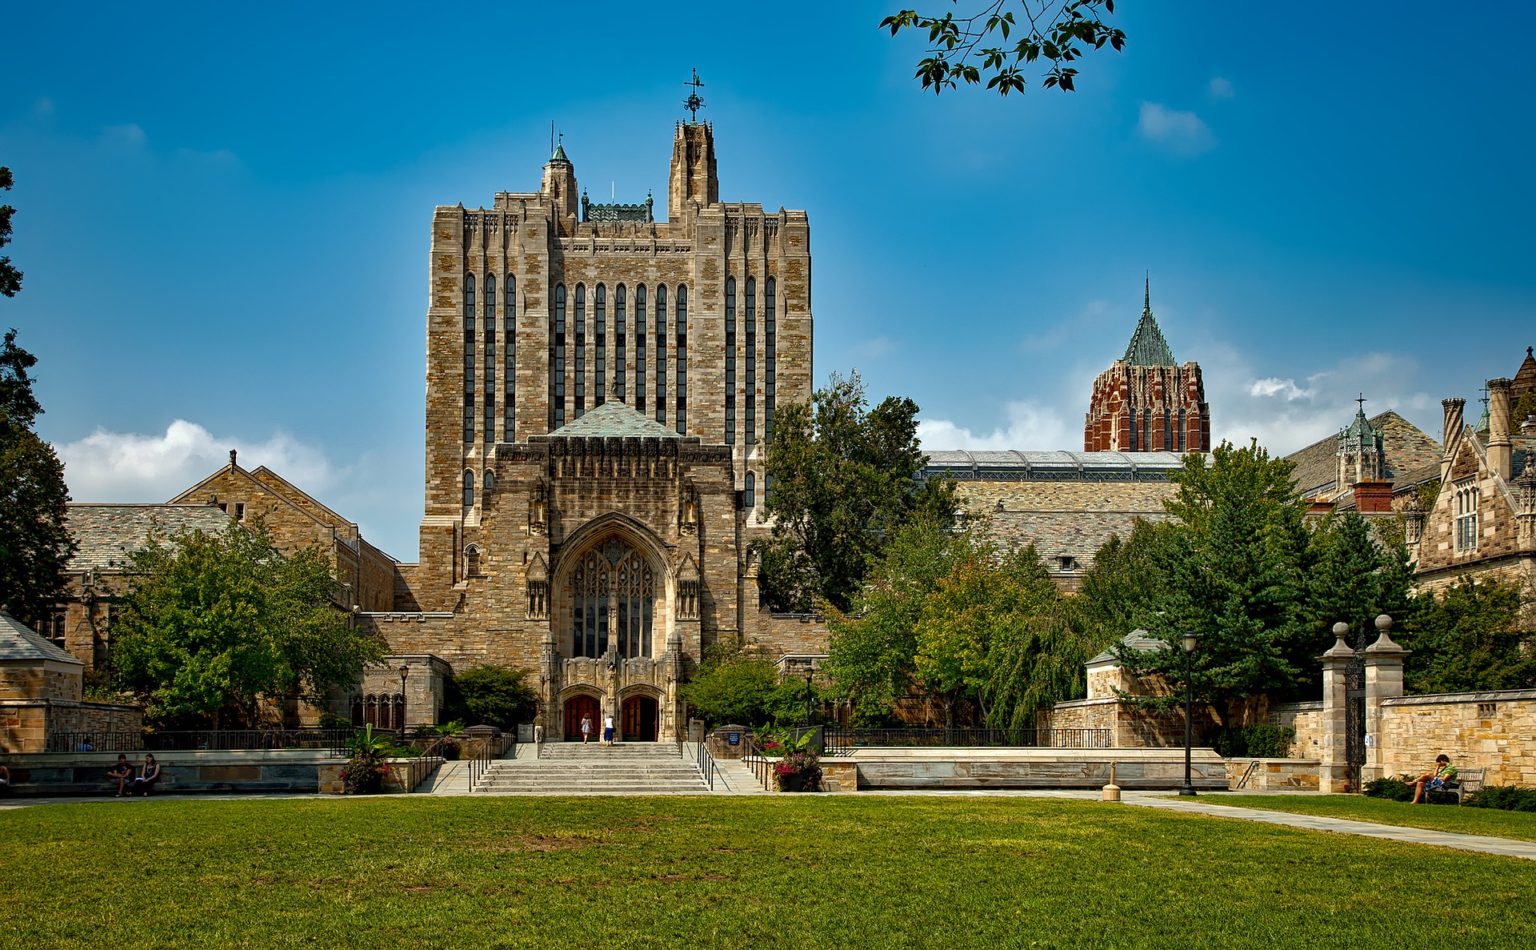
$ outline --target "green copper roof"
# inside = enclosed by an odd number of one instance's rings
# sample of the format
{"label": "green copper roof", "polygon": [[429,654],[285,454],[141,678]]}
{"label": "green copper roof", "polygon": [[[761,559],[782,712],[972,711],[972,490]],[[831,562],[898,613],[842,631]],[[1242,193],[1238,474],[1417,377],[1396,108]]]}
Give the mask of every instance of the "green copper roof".
{"label": "green copper roof", "polygon": [[674,431],[620,402],[610,401],[587,412],[583,415],[549,434],[550,438],[659,438],[678,439],[684,437]]}
{"label": "green copper roof", "polygon": [[563,143],[557,143],[554,151],[551,157],[551,161],[570,162],[563,148]]}
{"label": "green copper roof", "polygon": [[1124,361],[1133,365],[1156,366],[1171,366],[1176,365],[1173,355],[1150,310],[1150,292],[1148,279],[1144,300],[1144,310],[1126,350]]}

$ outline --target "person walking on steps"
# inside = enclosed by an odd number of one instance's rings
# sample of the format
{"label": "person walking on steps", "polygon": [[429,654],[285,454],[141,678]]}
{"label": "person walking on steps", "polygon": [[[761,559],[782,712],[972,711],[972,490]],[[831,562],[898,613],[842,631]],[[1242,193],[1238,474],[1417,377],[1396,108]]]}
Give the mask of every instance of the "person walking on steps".
{"label": "person walking on steps", "polygon": [[592,720],[590,715],[584,715],[581,721],[580,728],[583,744],[587,743],[590,737],[592,730]]}
{"label": "person walking on steps", "polygon": [[604,720],[603,738],[604,744],[610,747],[614,745],[614,737],[615,725],[613,716],[609,713]]}

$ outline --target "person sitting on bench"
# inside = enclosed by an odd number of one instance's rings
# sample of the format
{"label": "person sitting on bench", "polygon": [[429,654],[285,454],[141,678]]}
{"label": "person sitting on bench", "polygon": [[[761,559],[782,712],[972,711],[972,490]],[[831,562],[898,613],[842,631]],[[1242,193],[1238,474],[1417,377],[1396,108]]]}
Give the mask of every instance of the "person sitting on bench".
{"label": "person sitting on bench", "polygon": [[1435,771],[1422,775],[1414,781],[1415,790],[1412,804],[1420,804],[1427,800],[1426,792],[1443,789],[1447,783],[1454,781],[1457,774],[1456,768],[1452,765],[1448,756],[1442,753],[1436,757],[1435,762],[1436,767]]}
{"label": "person sitting on bench", "polygon": [[116,797],[123,797],[125,793],[127,784],[134,778],[134,769],[125,754],[120,753],[116,763],[107,772],[108,778],[117,781]]}
{"label": "person sitting on bench", "polygon": [[133,782],[127,793],[131,796],[136,791],[143,797],[147,797],[161,776],[161,768],[152,754],[146,752],[140,774]]}

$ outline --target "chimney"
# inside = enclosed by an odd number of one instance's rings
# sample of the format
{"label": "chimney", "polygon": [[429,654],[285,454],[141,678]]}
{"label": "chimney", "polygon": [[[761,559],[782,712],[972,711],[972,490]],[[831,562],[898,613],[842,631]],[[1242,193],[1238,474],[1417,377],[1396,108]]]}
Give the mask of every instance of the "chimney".
{"label": "chimney", "polygon": [[1510,433],[1510,404],[1509,399],[1511,380],[1502,377],[1488,380],[1487,384],[1489,395],[1489,425],[1488,456],[1490,468],[1501,478],[1508,481],[1513,479]]}
{"label": "chimney", "polygon": [[1354,497],[1357,511],[1361,514],[1371,514],[1388,513],[1392,511],[1392,482],[1383,480],[1367,480],[1356,483],[1353,487]]}
{"label": "chimney", "polygon": [[1450,469],[1454,454],[1454,444],[1458,441],[1463,428],[1463,412],[1466,400],[1459,398],[1449,398],[1442,400],[1444,414],[1443,433],[1443,454],[1441,470],[1441,484],[1448,484]]}

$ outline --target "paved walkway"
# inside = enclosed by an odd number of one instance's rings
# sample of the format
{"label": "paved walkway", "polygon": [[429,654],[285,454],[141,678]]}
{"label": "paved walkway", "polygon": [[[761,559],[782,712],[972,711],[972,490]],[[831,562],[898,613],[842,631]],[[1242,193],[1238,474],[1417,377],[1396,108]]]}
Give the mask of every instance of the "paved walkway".
{"label": "paved walkway", "polygon": [[1293,827],[1314,831],[1324,831],[1512,857],[1536,861],[1536,843],[1496,837],[1447,832],[1382,824],[1351,819],[1306,815],[1208,803],[1197,798],[1167,797],[1161,794],[1127,793],[1123,796],[1126,804],[1186,813],[1239,819]]}

